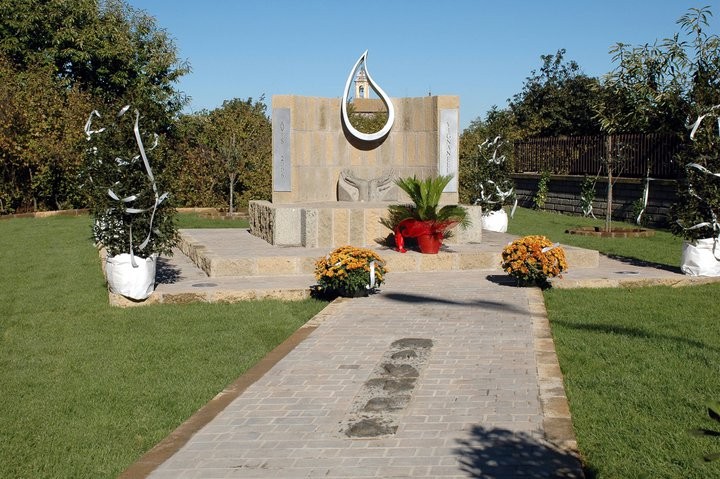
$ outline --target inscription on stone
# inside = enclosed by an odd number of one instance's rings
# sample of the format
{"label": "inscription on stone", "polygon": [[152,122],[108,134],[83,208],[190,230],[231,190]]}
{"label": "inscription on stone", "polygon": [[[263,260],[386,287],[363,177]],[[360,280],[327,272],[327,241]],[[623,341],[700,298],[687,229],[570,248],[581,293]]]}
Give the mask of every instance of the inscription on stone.
{"label": "inscription on stone", "polygon": [[273,157],[273,191],[284,192],[292,191],[291,186],[291,153],[290,134],[291,117],[289,108],[274,108],[272,115],[272,135]]}
{"label": "inscription on stone", "polygon": [[440,123],[438,143],[438,170],[441,175],[453,175],[453,179],[444,190],[446,192],[458,192],[458,149],[459,113],[458,109],[440,109]]}

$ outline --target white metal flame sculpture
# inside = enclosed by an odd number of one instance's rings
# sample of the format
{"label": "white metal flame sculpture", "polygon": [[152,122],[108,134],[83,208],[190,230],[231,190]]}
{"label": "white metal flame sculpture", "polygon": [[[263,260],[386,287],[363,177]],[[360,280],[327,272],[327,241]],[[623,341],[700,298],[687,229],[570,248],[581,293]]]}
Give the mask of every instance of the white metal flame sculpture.
{"label": "white metal flame sculpture", "polygon": [[[385,137],[390,131],[393,125],[395,117],[394,107],[391,100],[378,84],[372,78],[367,66],[367,59],[368,51],[366,50],[360,57],[352,69],[347,79],[341,103],[342,120],[348,132],[357,139],[368,142],[376,141]],[[388,115],[386,123],[379,131],[372,133],[363,133],[354,128],[349,119],[347,106],[351,85],[362,63],[365,68],[365,73],[371,87],[378,95],[387,109]]]}

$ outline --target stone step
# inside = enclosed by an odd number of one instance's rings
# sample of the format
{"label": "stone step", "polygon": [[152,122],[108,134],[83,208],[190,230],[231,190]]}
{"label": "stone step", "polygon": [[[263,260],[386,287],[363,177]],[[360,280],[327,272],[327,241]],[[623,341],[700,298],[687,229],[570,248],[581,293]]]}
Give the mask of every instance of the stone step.
{"label": "stone step", "polygon": [[[331,248],[283,247],[273,246],[241,229],[204,229],[200,230],[182,230],[180,249],[202,270],[211,278],[228,277],[263,277],[304,275],[313,274],[316,260],[330,253]],[[403,254],[386,247],[379,246],[371,247],[385,260],[389,270],[397,272],[414,272],[480,270],[500,270],[502,248],[512,240],[513,236],[486,232],[482,243],[445,245],[437,255],[427,255],[412,251]],[[593,268],[598,266],[598,252],[564,245],[569,268]]]}

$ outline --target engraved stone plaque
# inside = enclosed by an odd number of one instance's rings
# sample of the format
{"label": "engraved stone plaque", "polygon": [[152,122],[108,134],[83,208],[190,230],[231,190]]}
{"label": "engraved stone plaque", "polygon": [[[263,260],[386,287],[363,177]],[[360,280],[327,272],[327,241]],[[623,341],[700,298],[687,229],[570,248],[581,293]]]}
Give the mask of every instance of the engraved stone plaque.
{"label": "engraved stone plaque", "polygon": [[453,179],[445,188],[444,192],[458,192],[458,161],[459,153],[458,151],[459,109],[440,109],[440,119],[438,145],[438,172],[442,175],[453,175]]}
{"label": "engraved stone plaque", "polygon": [[291,192],[291,166],[290,129],[291,121],[290,108],[274,108],[272,115],[272,137],[273,159],[273,191],[284,192]]}

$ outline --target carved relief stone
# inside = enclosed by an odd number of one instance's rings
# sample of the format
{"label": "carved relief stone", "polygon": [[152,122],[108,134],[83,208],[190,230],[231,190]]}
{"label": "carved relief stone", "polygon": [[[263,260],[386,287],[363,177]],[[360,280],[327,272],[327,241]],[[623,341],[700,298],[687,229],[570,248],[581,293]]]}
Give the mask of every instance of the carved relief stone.
{"label": "carved relief stone", "polygon": [[394,177],[393,171],[376,178],[370,179],[365,179],[357,177],[351,170],[343,170],[340,174],[338,185],[338,201],[349,201],[362,202],[383,201],[387,193],[394,185],[393,181]]}

